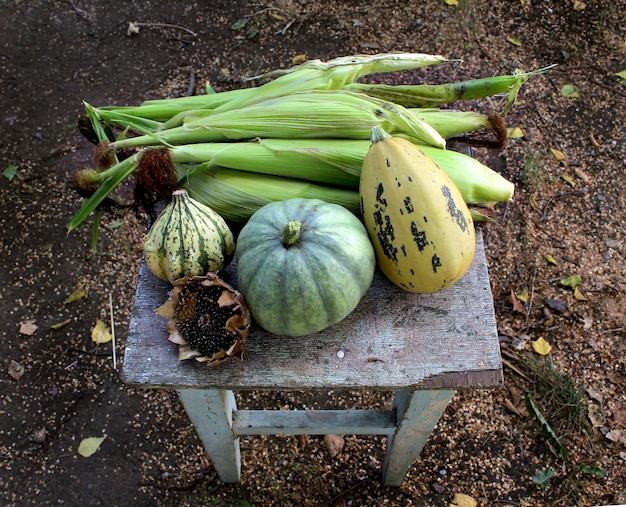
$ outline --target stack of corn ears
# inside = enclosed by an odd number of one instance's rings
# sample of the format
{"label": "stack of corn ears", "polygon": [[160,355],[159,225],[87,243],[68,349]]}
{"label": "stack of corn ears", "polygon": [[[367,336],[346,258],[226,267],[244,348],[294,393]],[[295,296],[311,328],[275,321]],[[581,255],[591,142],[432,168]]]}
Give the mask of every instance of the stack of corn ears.
{"label": "stack of corn ears", "polygon": [[[94,191],[71,220],[69,230],[76,229],[92,212],[96,212],[109,194],[140,167],[145,152],[154,148],[167,149],[179,179],[179,186],[187,189],[190,195],[230,220],[245,221],[258,209],[269,202],[296,197],[316,198],[342,205],[355,213],[359,212],[358,184],[362,162],[369,148],[371,128],[379,126],[392,135],[403,137],[420,146],[453,180],[472,209],[488,209],[496,203],[512,200],[514,185],[472,157],[446,149],[446,139],[475,131],[494,128],[493,116],[467,111],[456,111],[439,107],[457,101],[497,96],[504,96],[504,106],[496,117],[503,117],[514,103],[520,88],[530,77],[543,73],[546,69],[438,85],[427,84],[398,86],[360,83],[359,79],[372,74],[394,72],[450,62],[442,56],[412,53],[386,53],[338,58],[327,62],[312,60],[293,68],[259,76],[271,80],[260,86],[217,93],[208,86],[206,95],[147,101],[139,106],[109,106],[96,108],[85,103],[87,118],[101,145],[107,146],[109,164],[82,173]],[[131,156],[118,161],[117,152],[136,150]],[[477,211],[474,218],[482,221],[486,216]]]}

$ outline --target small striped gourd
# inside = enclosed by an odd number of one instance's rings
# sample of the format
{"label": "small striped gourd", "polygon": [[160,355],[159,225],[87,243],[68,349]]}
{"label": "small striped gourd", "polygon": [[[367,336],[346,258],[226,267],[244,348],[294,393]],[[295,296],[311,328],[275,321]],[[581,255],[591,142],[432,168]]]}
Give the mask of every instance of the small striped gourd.
{"label": "small striped gourd", "polygon": [[449,287],[461,278],[470,267],[475,251],[475,230],[469,210],[458,189],[444,171],[429,157],[414,144],[402,138],[390,137],[380,129],[372,129],[372,144],[364,160],[359,189],[364,222],[374,247],[379,268],[394,284],[410,292],[429,293]]}
{"label": "small striped gourd", "polygon": [[203,276],[210,272],[217,272],[227,266],[235,252],[235,242],[232,232],[222,217],[210,208],[192,199],[185,190],[180,189],[172,193],[172,200],[159,215],[143,240],[144,256],[147,266],[156,276],[172,283],[181,277]]}

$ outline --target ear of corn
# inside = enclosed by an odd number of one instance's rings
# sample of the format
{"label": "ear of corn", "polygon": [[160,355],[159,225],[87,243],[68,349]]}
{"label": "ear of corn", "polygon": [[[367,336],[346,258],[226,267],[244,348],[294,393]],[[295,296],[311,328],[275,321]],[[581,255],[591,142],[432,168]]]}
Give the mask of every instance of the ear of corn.
{"label": "ear of corn", "polygon": [[195,172],[193,178],[187,178],[184,170],[179,169],[182,187],[187,189],[191,197],[208,206],[227,219],[239,222],[245,221],[258,209],[268,203],[293,198],[314,198],[340,205],[357,214],[360,208],[359,196],[356,190],[318,184],[296,179],[256,173],[250,173],[218,167],[211,167],[201,171]]}
{"label": "ear of corn", "polygon": [[191,144],[174,147],[171,151],[174,162],[184,164],[195,164],[209,162],[210,164],[238,170],[283,176],[340,186],[358,187],[360,170],[368,142],[355,140],[337,140],[329,139],[324,141],[303,139],[258,139],[250,142],[232,143],[203,143]]}
{"label": "ear of corn", "polygon": [[132,147],[163,145],[169,146],[202,142],[220,142],[264,137],[273,138],[323,138],[368,139],[372,127],[380,126],[390,133],[403,135],[417,142],[443,148],[446,142],[435,129],[406,108],[358,94],[341,91],[309,91],[272,99],[247,107],[221,113],[216,112],[178,127],[137,137],[124,139],[110,144],[114,150]]}
{"label": "ear of corn", "polygon": [[223,104],[217,108],[216,112],[230,111],[265,100],[309,90],[339,90],[347,84],[355,81],[364,76],[371,74],[411,69],[442,63],[448,61],[443,56],[418,53],[382,53],[375,55],[357,55],[346,57],[341,57],[325,62],[318,60],[311,60],[285,71],[276,71],[256,78],[280,76],[279,77],[257,88],[253,88],[248,94]]}
{"label": "ear of corn", "polygon": [[544,73],[553,66],[529,72],[516,71],[512,74],[489,77],[435,85],[430,84],[412,85],[397,85],[350,83],[343,87],[348,90],[366,94],[380,99],[390,101],[411,108],[434,107],[457,101],[484,98],[504,94],[516,93],[522,85],[532,77]]}

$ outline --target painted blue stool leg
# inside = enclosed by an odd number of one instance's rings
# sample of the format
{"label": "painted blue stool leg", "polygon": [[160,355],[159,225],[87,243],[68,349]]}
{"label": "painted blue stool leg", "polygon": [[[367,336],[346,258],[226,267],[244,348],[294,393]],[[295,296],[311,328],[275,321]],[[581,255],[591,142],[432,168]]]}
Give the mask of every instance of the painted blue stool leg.
{"label": "painted blue stool leg", "polygon": [[428,390],[408,391],[404,390],[397,392],[392,406],[396,409],[397,425],[396,432],[388,437],[386,452],[383,464],[383,483],[387,486],[400,486],[408,471],[418,456],[454,394],[455,390]]}
{"label": "painted blue stool leg", "polygon": [[189,418],[196,429],[206,451],[221,480],[230,483],[237,483],[240,479],[241,467],[239,439],[234,436],[232,429],[232,414],[236,407],[236,402],[233,392],[229,390],[178,389],[177,392],[187,413]]}

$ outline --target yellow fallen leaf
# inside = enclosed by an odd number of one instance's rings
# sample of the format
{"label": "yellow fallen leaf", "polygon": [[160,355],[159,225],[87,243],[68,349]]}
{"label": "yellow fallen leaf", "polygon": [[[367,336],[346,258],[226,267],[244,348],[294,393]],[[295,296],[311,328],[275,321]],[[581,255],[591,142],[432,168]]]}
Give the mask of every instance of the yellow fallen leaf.
{"label": "yellow fallen leaf", "polygon": [[571,187],[575,187],[576,186],[576,182],[570,177],[566,175],[561,175],[562,179]]}
{"label": "yellow fallen leaf", "polygon": [[449,507],[477,507],[478,504],[476,500],[471,496],[459,493],[455,493],[455,495]]}
{"label": "yellow fallen leaf", "polygon": [[527,303],[529,294],[528,293],[528,289],[525,287],[524,287],[521,292],[516,294],[516,298],[520,301],[524,303]]}
{"label": "yellow fallen leaf", "polygon": [[98,344],[106,343],[112,340],[112,335],[108,327],[104,323],[104,322],[99,319],[97,319],[95,327],[92,330],[92,341]]}
{"label": "yellow fallen leaf", "polygon": [[576,300],[583,301],[588,301],[589,299],[588,295],[579,287],[577,285],[574,289],[574,297]]}
{"label": "yellow fallen leaf", "polygon": [[512,128],[507,128],[507,137],[512,139],[525,137],[524,136],[524,131],[519,127],[516,127]]}
{"label": "yellow fallen leaf", "polygon": [[515,46],[520,47],[522,44],[521,40],[516,38],[510,37],[509,37],[505,40],[511,44]]}
{"label": "yellow fallen leaf", "polygon": [[557,161],[563,161],[566,159],[565,154],[561,151],[557,149],[553,148],[550,148],[550,150],[552,154]]}
{"label": "yellow fallen leaf", "polygon": [[445,3],[448,5],[454,6],[458,6],[458,0],[445,0]]}
{"label": "yellow fallen leaf", "polygon": [[65,301],[66,304],[72,303],[78,301],[86,296],[86,293],[81,289],[77,289],[69,295]]}
{"label": "yellow fallen leaf", "polygon": [[102,437],[92,437],[84,438],[80,443],[78,449],[78,454],[84,457],[89,457],[96,453],[102,443],[106,439],[106,435]]}
{"label": "yellow fallen leaf", "polygon": [[558,265],[556,260],[554,259],[552,255],[548,254],[545,257],[546,260],[549,264],[556,265],[554,266]]}
{"label": "yellow fallen leaf", "polygon": [[295,65],[303,63],[307,60],[307,54],[301,54],[303,53],[295,55],[292,59],[292,64]]}
{"label": "yellow fallen leaf", "polygon": [[541,355],[548,355],[551,351],[551,346],[542,336],[536,340],[531,342],[534,351]]}

